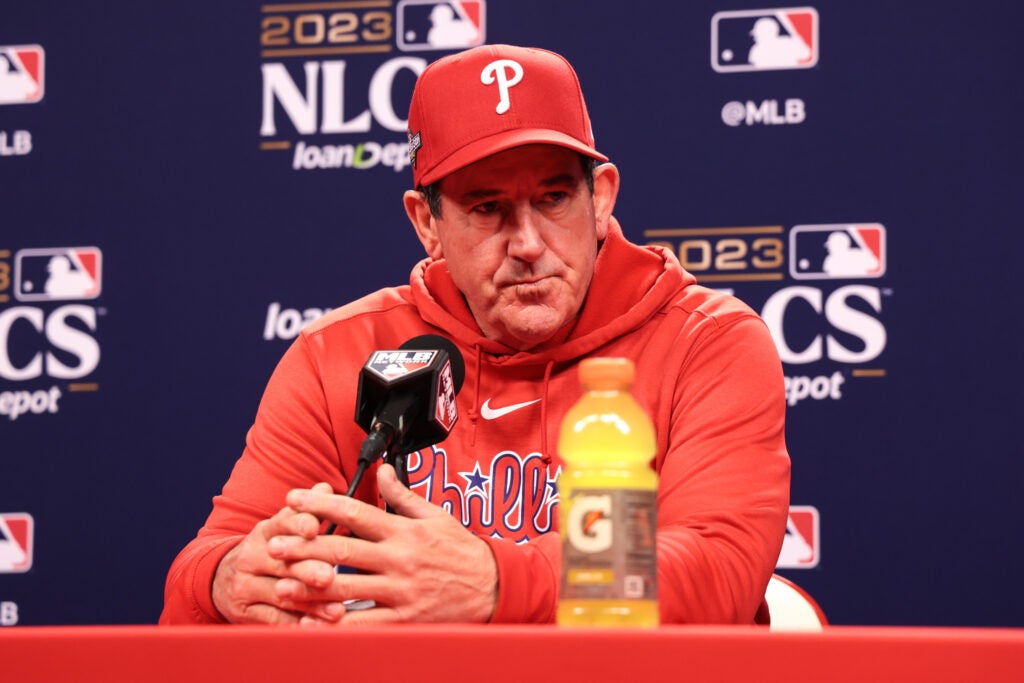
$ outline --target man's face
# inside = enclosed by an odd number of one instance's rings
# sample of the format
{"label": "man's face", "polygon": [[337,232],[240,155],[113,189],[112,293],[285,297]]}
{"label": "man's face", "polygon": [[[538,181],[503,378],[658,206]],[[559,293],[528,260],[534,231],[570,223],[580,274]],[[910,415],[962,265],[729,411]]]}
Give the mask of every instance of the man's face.
{"label": "man's face", "polygon": [[610,163],[596,168],[594,195],[588,189],[576,152],[552,145],[527,145],[493,155],[448,176],[441,181],[441,217],[434,218],[407,195],[406,206],[429,255],[446,259],[449,271],[485,336],[525,351],[549,339],[577,315],[585,299],[594,270],[598,241],[604,238],[618,185],[617,171]]}

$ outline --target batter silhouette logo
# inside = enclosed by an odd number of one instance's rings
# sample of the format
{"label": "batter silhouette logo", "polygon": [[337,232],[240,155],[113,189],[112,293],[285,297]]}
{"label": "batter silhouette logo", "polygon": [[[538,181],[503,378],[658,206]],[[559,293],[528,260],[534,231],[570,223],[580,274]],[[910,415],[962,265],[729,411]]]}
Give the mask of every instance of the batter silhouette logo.
{"label": "batter silhouette logo", "polygon": [[818,61],[819,49],[818,30],[819,24],[817,11],[812,7],[795,7],[757,10],[729,11],[718,12],[712,17],[711,32],[711,63],[714,70],[721,73],[766,70],[803,69],[814,67]]}
{"label": "batter silhouette logo", "polygon": [[38,301],[85,300],[99,297],[102,287],[102,251],[96,247],[60,247],[62,248],[22,249],[15,254],[14,275],[14,295],[18,300],[27,302]]}
{"label": "batter silhouette logo", "polygon": [[775,568],[790,569],[809,569],[817,566],[820,559],[820,516],[818,510],[812,506],[790,506],[785,537],[777,563]]}
{"label": "batter silhouette logo", "polygon": [[882,277],[886,271],[886,229],[881,223],[858,224],[797,225],[792,228],[789,235],[790,247],[790,275],[796,279],[857,279]]}
{"label": "batter silhouette logo", "polygon": [[396,8],[397,22],[396,41],[399,48],[404,51],[447,50],[464,49],[480,45],[485,42],[486,4],[483,0],[451,0],[440,2],[433,0],[400,0]]}
{"label": "batter silhouette logo", "polygon": [[0,513],[0,573],[23,573],[31,570],[33,559],[33,545],[34,523],[32,516],[26,513]]}
{"label": "batter silhouette logo", "polygon": [[9,104],[24,104],[40,102],[44,94],[44,49],[38,45],[13,45],[11,46],[0,46],[0,105]]}

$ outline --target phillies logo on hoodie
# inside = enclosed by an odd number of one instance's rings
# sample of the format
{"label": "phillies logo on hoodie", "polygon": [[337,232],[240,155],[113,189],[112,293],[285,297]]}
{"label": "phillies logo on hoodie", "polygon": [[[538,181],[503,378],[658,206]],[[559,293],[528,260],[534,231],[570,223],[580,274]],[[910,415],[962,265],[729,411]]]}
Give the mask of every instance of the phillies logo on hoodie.
{"label": "phillies logo on hoodie", "polygon": [[445,451],[435,446],[409,455],[409,484],[430,502],[443,508],[470,530],[493,537],[508,538],[520,543],[552,530],[558,502],[557,480],[561,467],[552,472],[539,452],[522,456],[512,451],[499,452],[483,470],[480,462],[472,462],[472,469],[462,471],[452,466]]}

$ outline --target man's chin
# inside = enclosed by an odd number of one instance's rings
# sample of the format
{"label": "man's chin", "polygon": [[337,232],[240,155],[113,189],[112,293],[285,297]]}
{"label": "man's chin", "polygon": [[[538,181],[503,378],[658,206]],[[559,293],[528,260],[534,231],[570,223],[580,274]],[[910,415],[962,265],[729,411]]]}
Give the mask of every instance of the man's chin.
{"label": "man's chin", "polygon": [[543,344],[559,336],[560,332],[565,328],[568,321],[561,315],[544,315],[518,316],[513,320],[505,320],[505,338],[504,343],[520,350],[527,350]]}

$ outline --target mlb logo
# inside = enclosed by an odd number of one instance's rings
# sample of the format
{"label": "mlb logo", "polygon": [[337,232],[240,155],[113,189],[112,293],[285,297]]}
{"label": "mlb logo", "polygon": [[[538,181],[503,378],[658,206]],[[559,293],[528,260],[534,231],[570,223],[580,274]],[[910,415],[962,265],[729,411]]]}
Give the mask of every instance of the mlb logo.
{"label": "mlb logo", "polygon": [[397,26],[396,38],[399,49],[408,51],[463,49],[482,45],[485,41],[486,5],[484,0],[400,0],[396,8]]}
{"label": "mlb logo", "polygon": [[16,46],[0,46],[0,104],[22,104],[39,102],[44,96],[44,51],[40,45],[18,45]]}
{"label": "mlb logo", "polygon": [[31,515],[26,513],[0,513],[0,573],[23,573],[31,570],[33,559],[33,547],[34,521]]}
{"label": "mlb logo", "polygon": [[809,569],[818,565],[820,558],[820,519],[818,510],[812,506],[790,506],[787,524],[786,533],[776,567],[782,569]]}
{"label": "mlb logo", "polygon": [[385,351],[375,353],[366,367],[370,371],[389,381],[399,377],[417,372],[432,364],[438,352],[434,351]]}
{"label": "mlb logo", "polygon": [[20,301],[43,301],[95,299],[100,295],[102,286],[102,254],[98,247],[66,247],[64,248],[22,249],[15,254],[14,281],[14,295]]}
{"label": "mlb logo", "polygon": [[795,225],[790,232],[790,274],[796,279],[832,279],[879,278],[886,273],[886,231],[882,223],[866,224]]}
{"label": "mlb logo", "polygon": [[713,14],[711,28],[711,62],[714,70],[721,73],[750,71],[811,68],[817,64],[819,51],[818,30],[818,15],[814,7],[799,7],[756,10],[724,11]]}

